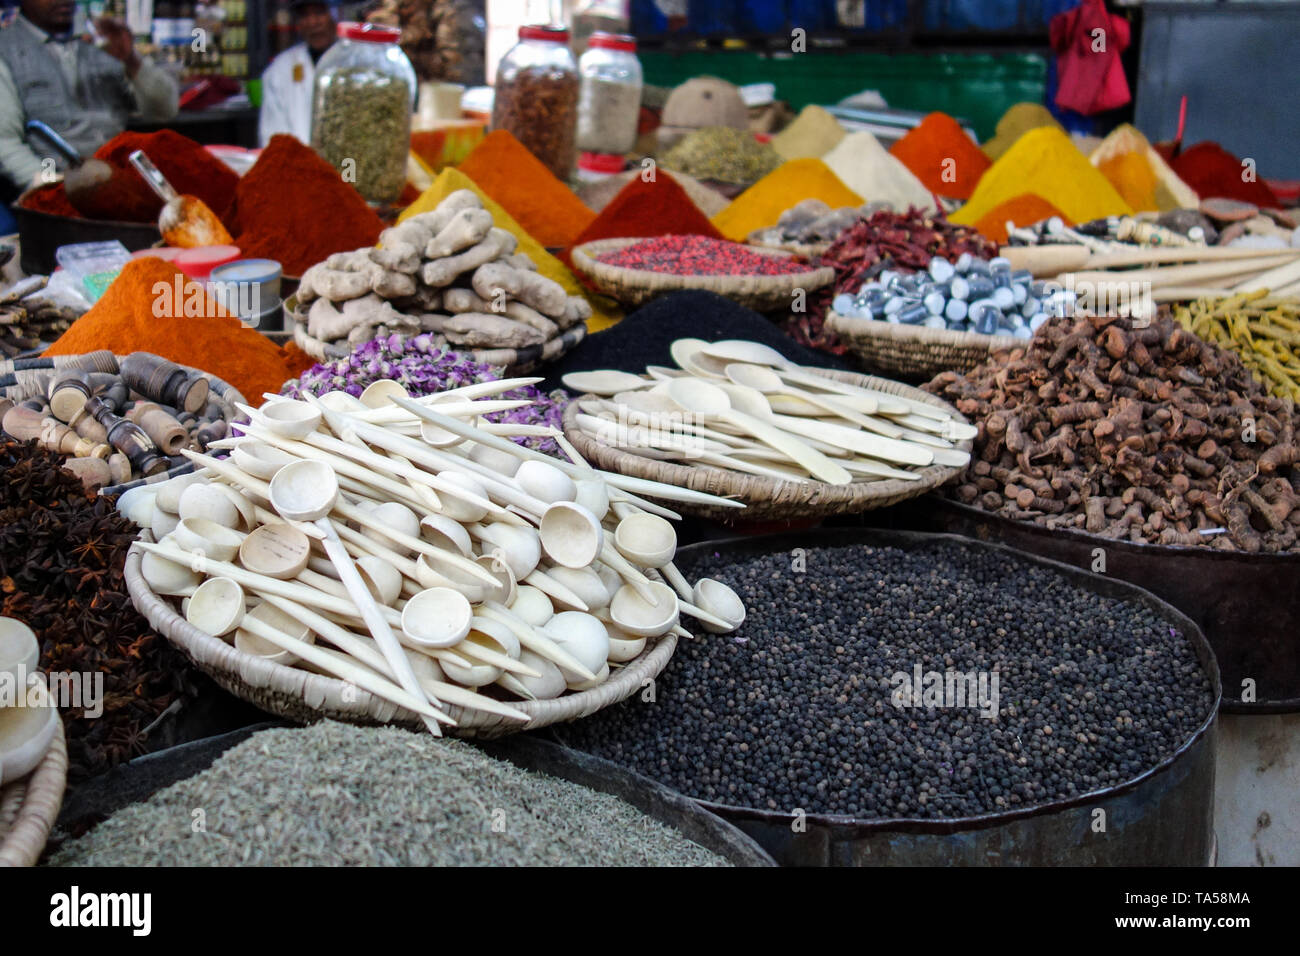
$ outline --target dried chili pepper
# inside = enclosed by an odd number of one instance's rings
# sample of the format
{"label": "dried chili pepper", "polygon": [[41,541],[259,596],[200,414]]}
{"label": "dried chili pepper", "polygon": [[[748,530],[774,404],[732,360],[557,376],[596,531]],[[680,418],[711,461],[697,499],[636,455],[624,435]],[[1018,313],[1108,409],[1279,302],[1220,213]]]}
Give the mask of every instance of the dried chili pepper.
{"label": "dried chili pepper", "polygon": [[835,295],[841,292],[853,293],[885,268],[908,272],[925,269],[935,255],[955,262],[964,252],[980,259],[989,259],[997,254],[997,246],[973,229],[949,223],[945,218],[912,208],[902,214],[882,210],[860,220],[842,233],[817,263],[835,268],[835,281],[816,296],[807,312],[793,314],[785,323],[786,331],[801,343],[837,354],[848,351],[838,338],[824,328],[824,318]]}

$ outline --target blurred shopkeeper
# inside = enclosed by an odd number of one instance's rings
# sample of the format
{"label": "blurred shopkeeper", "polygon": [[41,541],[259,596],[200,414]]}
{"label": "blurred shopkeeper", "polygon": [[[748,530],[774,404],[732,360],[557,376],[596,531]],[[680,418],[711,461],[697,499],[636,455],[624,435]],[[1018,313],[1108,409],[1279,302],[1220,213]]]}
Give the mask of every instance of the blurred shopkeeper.
{"label": "blurred shopkeeper", "polygon": [[0,167],[6,192],[23,191],[36,180],[49,153],[44,141],[26,139],[25,122],[38,118],[55,129],[85,156],[125,129],[128,118],[134,111],[150,122],[164,122],[177,114],[178,92],[175,82],[162,69],[137,54],[129,28],[113,19],[101,18],[94,26],[106,43],[102,49],[71,34],[75,9],[73,0],[22,0],[20,14],[10,26],[0,31]]}
{"label": "blurred shopkeeper", "polygon": [[286,50],[274,58],[262,75],[262,102],[259,124],[259,138],[264,147],[274,134],[289,133],[304,143],[310,144],[315,64],[334,43],[337,35],[337,24],[330,5],[320,0],[297,0],[291,4],[296,29],[302,42]]}

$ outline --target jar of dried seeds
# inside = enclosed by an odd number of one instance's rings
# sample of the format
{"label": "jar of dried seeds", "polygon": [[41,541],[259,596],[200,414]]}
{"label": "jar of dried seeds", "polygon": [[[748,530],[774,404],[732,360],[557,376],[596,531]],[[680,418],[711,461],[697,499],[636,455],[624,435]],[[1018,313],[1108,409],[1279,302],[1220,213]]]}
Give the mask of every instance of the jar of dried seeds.
{"label": "jar of dried seeds", "polygon": [[539,26],[524,26],[519,29],[519,41],[501,60],[496,76],[492,127],[509,131],[561,180],[567,180],[574,166],[576,117],[579,86],[577,68],[568,46],[569,32],[564,29]]}
{"label": "jar of dried seeds", "polygon": [[579,150],[601,153],[623,154],[632,150],[636,142],[643,81],[642,67],[636,55],[636,41],[632,36],[598,32],[590,36],[587,50],[578,62],[581,81],[578,111],[577,144]]}
{"label": "jar of dried seeds", "polygon": [[405,184],[411,120],[417,83],[413,67],[398,43],[401,30],[372,24],[345,22],[338,25],[339,40],[321,58],[316,71],[311,145],[371,203],[381,205],[397,201]]}

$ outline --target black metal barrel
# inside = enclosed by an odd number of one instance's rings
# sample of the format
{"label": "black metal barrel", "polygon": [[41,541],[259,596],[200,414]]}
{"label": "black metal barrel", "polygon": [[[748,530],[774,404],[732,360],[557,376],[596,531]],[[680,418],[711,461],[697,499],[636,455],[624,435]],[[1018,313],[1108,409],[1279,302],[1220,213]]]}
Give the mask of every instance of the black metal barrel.
{"label": "black metal barrel", "polygon": [[[619,798],[701,846],[737,866],[771,867],[775,862],[753,839],[722,819],[700,808],[695,802],[658,783],[602,759],[538,739],[524,741],[515,736],[491,741],[468,741],[491,755],[530,771],[548,774]],[[125,806],[142,801],[170,785],[206,770],[217,758],[261,729],[294,726],[283,722],[266,722],[162,750],[133,760],[68,791],[58,822],[61,832],[78,834]]]}
{"label": "black metal barrel", "polygon": [[[1085,570],[1093,568],[1100,547],[1105,560],[1105,576],[1139,585],[1178,609],[1196,622],[1213,649],[1221,671],[1224,689],[1221,707],[1227,713],[1259,714],[1300,712],[1300,553],[1251,554],[1200,547],[1173,547],[1116,541],[1074,530],[1051,530],[1033,523],[1009,519],[932,495],[871,519],[894,526],[952,533],[1005,544],[1023,552],[1042,556]],[[1242,699],[1249,689],[1254,700]]]}
{"label": "black metal barrel", "polygon": [[[1197,729],[1175,753],[1130,781],[1072,799],[1004,813],[941,820],[901,818],[861,819],[842,815],[809,814],[799,822],[787,813],[698,801],[751,836],[782,865],[805,866],[946,865],[1204,866],[1210,863],[1214,845],[1213,821],[1216,707],[1211,705]],[[1056,571],[1076,585],[1098,594],[1149,606],[1186,636],[1206,673],[1216,702],[1222,690],[1214,654],[1195,622],[1157,597],[1131,584],[1013,549],[957,536],[871,529],[843,528],[698,543],[679,550],[676,563],[688,567],[693,555],[715,552],[738,556],[804,549],[864,545],[910,550],[945,541],[995,549]]]}

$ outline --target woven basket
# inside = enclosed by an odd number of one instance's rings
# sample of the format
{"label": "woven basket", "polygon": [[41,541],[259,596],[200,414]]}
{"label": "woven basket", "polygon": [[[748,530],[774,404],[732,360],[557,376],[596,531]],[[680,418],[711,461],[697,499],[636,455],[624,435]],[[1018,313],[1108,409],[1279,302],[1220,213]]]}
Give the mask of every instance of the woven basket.
{"label": "woven basket", "polygon": [[[614,266],[598,261],[601,256],[644,240],[640,238],[622,238],[592,241],[571,249],[571,258],[575,268],[586,276],[598,290],[625,305],[638,306],[660,295],[683,290],[705,290],[720,294],[744,306],[761,312],[789,306],[796,289],[811,291],[829,284],[834,279],[834,269],[809,265],[807,271],[782,276],[732,276],[674,275]],[[753,246],[747,248],[757,254],[789,257],[790,253]]]}
{"label": "woven basket", "polygon": [[812,243],[804,243],[796,241],[773,241],[763,238],[765,233],[769,233],[771,229],[762,229],[750,233],[746,239],[747,244],[759,250],[767,249],[785,252],[811,260],[825,254],[833,244],[832,240]]}
{"label": "woven basket", "polygon": [[[397,723],[419,728],[424,726],[420,716],[336,678],[257,658],[195,628],[164,598],[154,593],[142,576],[140,550],[129,551],[125,567],[126,584],[134,605],[156,630],[184,652],[196,666],[229,692],[276,716],[304,724],[327,718],[365,724]],[[511,706],[530,715],[529,724],[444,703],[442,709],[458,722],[444,732],[463,737],[492,738],[581,718],[635,695],[643,686],[643,682],[660,674],[675,650],[677,638],[671,633],[649,643],[640,655],[616,671],[599,687],[550,700],[510,702]],[[147,532],[141,533],[141,540],[153,540]]]}
{"label": "woven basket", "polygon": [[1028,341],[1005,335],[990,335],[842,316],[832,310],[827,312],[825,324],[868,366],[886,373],[926,379],[945,370],[966,371],[986,361],[992,351],[1005,348],[1024,347]]}
{"label": "woven basket", "polygon": [[61,719],[49,750],[35,770],[25,778],[0,788],[0,867],[33,866],[39,860],[61,807],[66,784],[68,760]]}
{"label": "woven basket", "polygon": [[[0,397],[6,397],[17,403],[33,397],[45,398],[50,372],[72,368],[93,372],[116,374],[119,370],[119,357],[107,350],[79,355],[29,358],[0,363]],[[225,421],[232,424],[241,414],[234,404],[247,402],[245,397],[231,385],[211,374],[183,365],[179,367],[201,375],[208,380],[210,388],[208,401],[217,404]],[[100,495],[114,495],[144,484],[160,482],[193,471],[194,463],[187,460],[163,472],[124,483],[101,488]]]}
{"label": "woven basket", "polygon": [[[892,479],[836,485],[815,481],[803,483],[778,480],[705,465],[695,466],[648,458],[602,443],[578,428],[576,422],[580,402],[595,396],[585,395],[569,404],[564,417],[565,435],[586,459],[600,468],[622,474],[658,481],[745,502],[744,510],[664,500],[663,504],[671,509],[726,523],[793,520],[863,512],[886,507],[928,492],[960,474],[964,469],[950,466],[932,465],[919,472],[919,481]],[[839,381],[917,400],[950,411],[960,422],[967,420],[944,402],[920,390],[892,380],[848,372],[817,370],[821,374]],[[972,444],[968,439],[956,446],[970,452]]]}
{"label": "woven basket", "polygon": [[[508,376],[523,375],[545,364],[555,361],[578,345],[587,336],[586,323],[580,322],[541,344],[521,348],[469,349],[457,346],[434,334],[434,341],[445,348],[470,357],[476,362],[503,367]],[[285,310],[292,324],[293,341],[306,353],[322,364],[346,357],[352,353],[354,347],[345,342],[326,342],[310,335],[307,330],[307,319],[300,309],[295,296],[285,301]]]}

